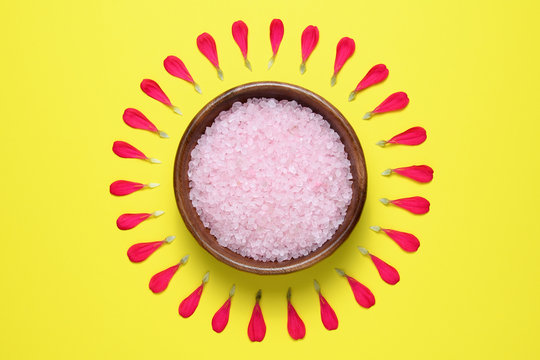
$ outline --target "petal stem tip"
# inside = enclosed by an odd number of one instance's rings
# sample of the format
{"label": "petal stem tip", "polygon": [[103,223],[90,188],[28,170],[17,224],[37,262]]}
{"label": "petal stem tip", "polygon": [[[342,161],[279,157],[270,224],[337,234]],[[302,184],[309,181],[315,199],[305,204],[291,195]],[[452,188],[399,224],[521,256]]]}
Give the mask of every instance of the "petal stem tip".
{"label": "petal stem tip", "polygon": [[300,66],[300,73],[303,74],[306,72],[306,66],[305,62],[302,62]]}
{"label": "petal stem tip", "polygon": [[372,112],[367,112],[363,117],[364,120],[369,120],[372,116]]}
{"label": "petal stem tip", "polygon": [[224,80],[224,76],[223,71],[219,68],[217,68],[217,72],[218,78],[222,81]]}
{"label": "petal stem tip", "polygon": [[172,236],[172,235],[167,237],[163,240],[167,243],[171,243],[176,237],[177,236]]}
{"label": "petal stem tip", "polygon": [[171,108],[175,113],[179,115],[183,115],[181,111],[178,107],[174,106],[171,107]]}
{"label": "petal stem tip", "polygon": [[331,83],[330,81],[331,86],[334,86],[336,84],[337,78],[335,73],[331,78]]}
{"label": "petal stem tip", "polygon": [[357,93],[356,91],[352,91],[349,95],[348,100],[350,102],[354,100],[355,100]]}
{"label": "petal stem tip", "polygon": [[244,63],[247,69],[248,68],[251,72],[252,70],[252,68],[250,62],[246,57],[244,60]]}
{"label": "petal stem tip", "polygon": [[160,184],[158,183],[150,183],[146,186],[149,188],[154,188],[160,186]]}
{"label": "petal stem tip", "polygon": [[208,282],[209,278],[209,272],[206,272],[204,276],[203,275],[202,283],[205,284]]}
{"label": "petal stem tip", "polygon": [[388,176],[392,173],[392,169],[387,169],[385,170],[380,174],[384,176]]}
{"label": "petal stem tip", "polygon": [[182,265],[186,263],[187,263],[188,260],[190,255],[185,255],[180,261],[179,263]]}
{"label": "petal stem tip", "polygon": [[369,254],[368,250],[363,247],[358,246],[358,250],[364,255],[369,255]]}
{"label": "petal stem tip", "polygon": [[370,226],[370,229],[376,232],[377,232],[381,231],[381,227],[379,226]]}
{"label": "petal stem tip", "polygon": [[202,94],[201,88],[200,88],[199,84],[195,83],[193,85],[195,90],[200,94]]}
{"label": "petal stem tip", "polygon": [[391,201],[389,199],[385,198],[382,198],[378,200],[385,205],[388,205]]}
{"label": "petal stem tip", "polygon": [[387,141],[383,140],[380,141],[375,144],[379,146],[381,147],[384,147],[387,143]]}
{"label": "petal stem tip", "polygon": [[270,69],[274,63],[275,61],[275,56],[272,56],[269,61],[268,64],[267,70],[268,69]]}
{"label": "petal stem tip", "polygon": [[320,285],[317,280],[314,279],[313,281],[314,283],[314,287],[316,292],[320,294],[321,290]]}
{"label": "petal stem tip", "polygon": [[160,210],[157,210],[159,211],[155,211],[155,212],[151,214],[155,217],[158,217],[162,215],[163,213],[164,215],[164,211]]}
{"label": "petal stem tip", "polygon": [[233,284],[229,292],[229,297],[233,297],[236,291],[236,286],[237,285]]}
{"label": "petal stem tip", "polygon": [[259,289],[256,294],[256,302],[259,302],[262,296],[262,291],[263,290]]}
{"label": "petal stem tip", "polygon": [[148,161],[155,164],[161,164],[161,161],[155,158],[148,158]]}
{"label": "petal stem tip", "polygon": [[291,298],[291,287],[289,287],[287,293],[286,297],[288,302],[290,302]]}
{"label": "petal stem tip", "polygon": [[341,276],[345,277],[346,275],[346,274],[342,269],[336,268],[335,267],[335,271]]}
{"label": "petal stem tip", "polygon": [[162,138],[169,138],[169,135],[163,131],[159,130],[158,133],[158,135]]}

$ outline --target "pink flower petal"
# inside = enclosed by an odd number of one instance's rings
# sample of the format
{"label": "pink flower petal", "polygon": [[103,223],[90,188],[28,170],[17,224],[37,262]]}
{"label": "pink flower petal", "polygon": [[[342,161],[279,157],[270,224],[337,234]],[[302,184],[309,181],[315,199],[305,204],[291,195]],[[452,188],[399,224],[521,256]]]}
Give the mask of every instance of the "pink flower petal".
{"label": "pink flower petal", "polygon": [[144,188],[144,184],[140,183],[122,180],[120,180],[113,182],[110,186],[110,192],[112,195],[121,196],[127,195]]}
{"label": "pink flower petal", "polygon": [[182,317],[187,318],[191,316],[197,308],[203,291],[204,286],[208,280],[209,273],[207,272],[204,276],[201,285],[197,288],[187,297],[180,303],[179,308],[179,313]]}
{"label": "pink flower petal", "polygon": [[175,236],[169,236],[163,240],[159,241],[140,243],[135,244],[130,247],[127,252],[128,257],[130,261],[136,263],[141,262],[145,260],[158,249],[164,244],[172,242],[175,238]]}
{"label": "pink flower petal", "polygon": [[144,160],[148,159],[146,155],[139,150],[133,146],[123,141],[115,141],[113,144],[113,152],[118,156],[124,158],[133,158],[144,159]]}
{"label": "pink flower petal", "polygon": [[273,19],[270,25],[270,40],[272,48],[273,54],[269,61],[268,65],[268,69],[270,69],[274,62],[284,34],[284,30],[283,23],[280,19]]}
{"label": "pink flower petal", "polygon": [[274,57],[276,56],[283,38],[284,34],[284,27],[283,22],[279,19],[273,19],[270,25],[270,40],[272,48],[273,55]]}
{"label": "pink flower petal", "polygon": [[334,330],[338,328],[338,319],[333,309],[321,293],[319,293],[321,319],[324,326],[328,330]]}
{"label": "pink flower petal", "polygon": [[[375,300],[374,296],[370,290],[365,286],[359,282],[355,279],[346,274],[343,270],[336,268],[336,272],[341,276],[345,277],[348,281],[356,301],[361,306],[365,308],[370,308],[375,304]],[[367,254],[367,250],[363,248],[359,248],[360,252]]]}
{"label": "pink flower petal", "polygon": [[393,267],[377,257],[375,255],[369,254],[374,264],[378,271],[381,278],[387,283],[391,285],[394,285],[399,282],[400,278],[398,271]]}
{"label": "pink flower petal", "polygon": [[154,293],[160,293],[164,291],[168,286],[172,278],[180,267],[181,263],[178,263],[160,272],[155,274],[150,280],[149,285],[150,290]]}
{"label": "pink flower petal", "polygon": [[335,61],[334,64],[334,72],[331,81],[331,86],[335,85],[337,76],[339,72],[347,60],[354,54],[355,50],[355,43],[353,39],[348,37],[343,37],[337,44]]}
{"label": "pink flower petal", "polygon": [[304,29],[301,39],[302,57],[302,63],[300,69],[303,74],[305,71],[305,64],[308,59],[316,46],[319,40],[319,31],[317,27],[310,25]]}
{"label": "pink flower petal", "polygon": [[378,226],[371,226],[370,228],[377,232],[381,230],[387,235],[399,246],[405,251],[410,252],[416,252],[420,245],[419,239],[415,235],[408,233],[390,229],[384,229]]}
{"label": "pink flower petal", "polygon": [[127,213],[119,216],[116,223],[117,223],[117,227],[121,230],[128,230],[133,228],[145,220],[149,218],[152,214],[150,213]]}
{"label": "pink flower petal", "polygon": [[233,284],[229,292],[229,296],[226,302],[222,306],[215,314],[212,319],[212,327],[215,332],[220,333],[224,330],[228,323],[230,311],[232,297],[234,296],[235,292],[236,286]]}
{"label": "pink flower petal", "polygon": [[207,33],[201,33],[197,38],[197,46],[200,52],[211,62],[214,67],[219,68],[219,63],[216,45],[215,41],[211,35]]}
{"label": "pink flower petal", "polygon": [[155,133],[159,133],[159,131],[153,123],[143,114],[139,110],[131,108],[127,108],[124,112],[123,117],[124,122],[129,126],[136,129],[140,129],[150,131]]}
{"label": "pink flower petal", "polygon": [[133,245],[128,249],[127,254],[130,261],[136,263],[141,262],[145,260],[165,243],[163,240],[161,241],[148,242],[142,243],[138,243]]}
{"label": "pink flower petal", "polygon": [[160,87],[155,81],[148,79],[144,79],[140,85],[141,89],[145,94],[154,99],[170,107],[173,106],[169,99]]}
{"label": "pink flower petal", "polygon": [[180,303],[179,309],[179,313],[182,317],[187,318],[191,316],[194,312],[198,306],[203,290],[204,285],[202,284],[193,291],[193,292]]}
{"label": "pink flower petal", "polygon": [[356,300],[359,305],[365,308],[371,308],[375,303],[375,298],[372,292],[365,286],[355,279],[347,275],[346,277]]}
{"label": "pink flower petal", "polygon": [[192,77],[187,68],[182,61],[182,60],[175,56],[168,56],[163,63],[166,70],[169,74],[176,77],[184,80],[192,84],[195,83]]}
{"label": "pink flower petal", "polygon": [[264,319],[261,308],[259,304],[260,299],[261,295],[261,291],[259,290],[256,296],[256,302],[254,306],[248,327],[248,335],[249,339],[253,342],[260,342],[264,339],[266,331],[266,327]]}
{"label": "pink flower petal", "polygon": [[392,169],[392,171],[398,174],[412,179],[419,182],[423,183],[427,183],[433,180],[433,169],[426,165],[416,165],[412,166]]}
{"label": "pink flower petal", "polygon": [[380,64],[373,66],[359,83],[355,89],[356,93],[371,86],[381,82],[385,80],[388,76],[389,72],[387,68],[384,64]]}
{"label": "pink flower petal", "polygon": [[397,92],[391,95],[372,111],[372,113],[383,113],[393,111],[400,110],[404,108],[408,105],[409,101],[407,94],[404,92]]}
{"label": "pink flower petal", "polygon": [[186,67],[182,61],[178,57],[174,56],[168,56],[164,61],[164,66],[167,72],[173,76],[184,80],[192,84],[197,92],[201,93],[200,86],[196,83]]}
{"label": "pink flower petal", "polygon": [[416,196],[414,197],[405,198],[393,200],[392,199],[391,203],[402,208],[407,210],[415,214],[424,214],[428,212],[430,207],[429,201],[422,197]]}
{"label": "pink flower petal", "polygon": [[203,33],[197,37],[197,45],[199,50],[212,64],[216,68],[219,78],[223,81],[223,73],[219,66],[219,63],[217,51],[216,44],[213,38],[209,33]]}
{"label": "pink flower petal", "polygon": [[382,140],[376,144],[383,146],[389,143],[393,144],[410,145],[420,145],[426,140],[427,136],[425,128],[420,127],[413,127],[401,133],[396,135],[387,141]]}
{"label": "pink flower petal", "polygon": [[233,23],[232,28],[232,35],[236,43],[240,49],[244,59],[247,58],[248,46],[248,26],[242,21],[240,20]]}
{"label": "pink flower petal", "polygon": [[392,94],[387,98],[378,106],[373,110],[365,114],[363,118],[367,120],[367,119],[371,118],[372,115],[377,114],[400,110],[404,108],[408,105],[409,101],[407,94],[403,92],[397,92]]}
{"label": "pink flower petal", "polygon": [[390,229],[381,229],[392,239],[404,250],[408,252],[416,252],[420,245],[418,238],[415,235],[408,233]]}
{"label": "pink flower petal", "polygon": [[[337,329],[338,325],[338,320],[336,315],[334,311],[322,294],[320,286],[317,280],[314,280],[314,286],[315,290],[318,294],[319,298],[320,306],[321,319],[323,324],[327,330],[333,330]],[[342,276],[345,276],[344,272]]]}
{"label": "pink flower petal", "polygon": [[306,329],[304,323],[297,313],[293,305],[288,300],[287,309],[287,327],[289,335],[295,340],[303,339],[305,337]]}
{"label": "pink flower petal", "polygon": [[229,297],[226,301],[215,314],[212,319],[212,326],[213,330],[217,333],[221,333],[224,330],[228,323],[230,311],[231,303],[231,297]]}

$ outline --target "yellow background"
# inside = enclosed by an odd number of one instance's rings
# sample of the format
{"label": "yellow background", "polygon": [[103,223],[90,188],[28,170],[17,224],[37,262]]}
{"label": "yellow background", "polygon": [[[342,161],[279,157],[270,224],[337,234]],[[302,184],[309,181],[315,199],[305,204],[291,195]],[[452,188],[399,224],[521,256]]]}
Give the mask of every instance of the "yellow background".
{"label": "yellow background", "polygon": [[[0,338],[0,359],[192,358],[332,358],[413,358],[417,359],[508,358],[530,359],[540,357],[538,338],[540,319],[538,200],[538,162],[539,7],[536,1],[411,1],[272,1],[261,2],[107,1],[5,1],[0,5],[2,41],[0,101],[2,172]],[[181,134],[196,111],[217,94],[238,84],[258,80],[288,81],[309,88],[330,100],[348,117],[363,144],[370,176],[368,197],[362,218],[349,240],[333,256],[310,269],[290,275],[262,277],[233,270],[205,253],[188,233],[178,213],[172,192],[172,163]],[[378,174],[385,168],[427,163],[435,169],[434,182],[423,186],[396,176],[385,178]],[[428,130],[428,142],[418,147],[378,148],[374,143],[418,124]],[[356,305],[346,282],[333,272],[335,265],[343,268],[373,290],[378,303],[368,311]],[[120,118],[125,107],[137,107],[172,137],[168,140],[126,127]],[[245,332],[257,288],[263,288],[262,305],[268,332],[262,344],[250,343]],[[391,72],[386,82],[364,92],[352,104],[346,101],[349,92],[371,66],[383,61]],[[407,110],[361,121],[361,116],[394,91],[406,90],[412,100]],[[378,198],[423,195],[433,203],[431,213],[421,217],[378,203]],[[142,264],[131,264],[124,253],[132,243],[158,240],[172,233],[178,238]],[[422,245],[416,254],[404,253],[389,239],[368,229],[371,224],[417,233]],[[176,274],[168,290],[156,297],[146,288],[151,275],[174,263],[186,253],[192,254],[189,263]],[[399,269],[402,281],[394,287],[382,283],[370,262],[355,249],[360,243]],[[285,293],[288,286],[293,286],[293,302],[307,325],[307,337],[294,343],[286,333]],[[355,38],[358,50],[343,69],[334,88],[329,86],[336,44],[342,35]],[[209,62],[196,50],[195,37],[206,30],[215,37],[226,81],[220,82]],[[202,97],[182,81],[167,75],[161,62],[170,53],[181,57],[203,89]],[[310,281],[317,278],[341,322],[338,331],[327,332],[320,322],[317,298]],[[196,287],[206,269],[212,273],[198,310],[189,320],[177,315],[178,302]],[[182,118],[142,94],[138,83],[146,77],[156,80],[185,114]],[[125,140],[164,162],[161,166],[117,158],[110,150],[113,140]],[[118,179],[161,182],[162,187],[117,199],[108,194],[108,184]],[[299,76],[301,30],[310,23],[320,28],[320,42],[307,64],[307,74]],[[209,321],[233,282],[237,284],[229,325],[221,335],[212,332]],[[116,229],[115,218],[123,212],[151,211],[165,209],[165,215],[124,233]],[[242,18],[249,26],[249,57],[255,71],[247,71],[230,33],[231,23]],[[273,69],[265,70],[271,51],[267,27],[274,16],[283,19],[286,33]]]}

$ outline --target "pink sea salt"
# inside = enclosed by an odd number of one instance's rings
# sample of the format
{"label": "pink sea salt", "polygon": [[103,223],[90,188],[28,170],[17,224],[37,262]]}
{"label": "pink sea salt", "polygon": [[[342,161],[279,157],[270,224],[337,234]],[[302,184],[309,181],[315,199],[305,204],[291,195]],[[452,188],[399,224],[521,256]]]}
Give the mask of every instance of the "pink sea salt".
{"label": "pink sea salt", "polygon": [[332,236],[343,221],[352,197],[352,178],[349,159],[339,136],[322,116],[293,101],[262,98],[233,103],[232,109],[220,113],[211,126],[207,128],[192,151],[188,171],[191,201],[204,224],[216,238],[220,245],[244,256],[263,261],[282,261],[304,256],[320,247]]}

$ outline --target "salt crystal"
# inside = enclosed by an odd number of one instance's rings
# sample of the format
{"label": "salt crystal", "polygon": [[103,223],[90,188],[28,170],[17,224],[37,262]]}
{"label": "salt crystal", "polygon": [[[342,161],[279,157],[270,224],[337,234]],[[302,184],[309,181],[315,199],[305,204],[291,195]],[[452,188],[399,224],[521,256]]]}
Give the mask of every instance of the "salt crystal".
{"label": "salt crystal", "polygon": [[217,239],[218,243],[241,255],[262,261],[283,261],[304,256],[317,249],[330,239],[343,221],[352,197],[352,182],[351,165],[339,136],[321,116],[293,101],[270,99],[249,99],[245,103],[235,102],[230,110],[221,112],[200,138],[192,152],[188,173],[191,201],[203,223]]}

